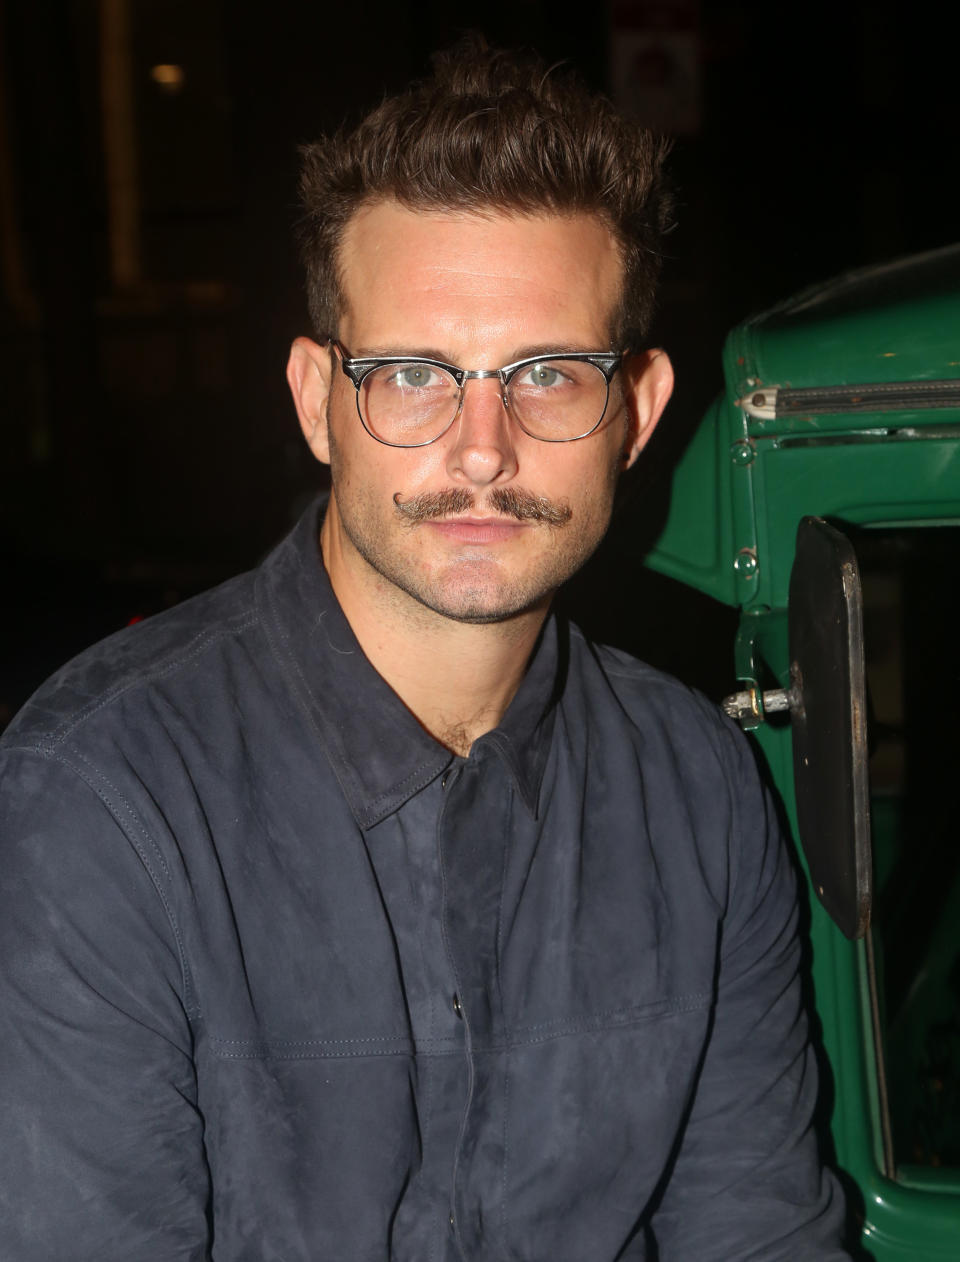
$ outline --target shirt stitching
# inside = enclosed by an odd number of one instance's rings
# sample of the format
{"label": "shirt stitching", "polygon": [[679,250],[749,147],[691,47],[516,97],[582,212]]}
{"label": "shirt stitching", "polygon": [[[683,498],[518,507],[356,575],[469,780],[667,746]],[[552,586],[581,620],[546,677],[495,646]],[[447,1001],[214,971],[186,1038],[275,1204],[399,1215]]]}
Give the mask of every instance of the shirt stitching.
{"label": "shirt stitching", "polygon": [[289,646],[289,637],[270,590],[265,590],[264,595],[273,623],[278,627],[282,645],[277,642],[275,629],[268,620],[265,624],[265,631],[274,653],[293,673],[297,693],[304,702],[308,720],[323,746],[328,759],[333,764],[346,796],[359,804],[362,826],[371,826],[377,822],[377,813],[382,803],[406,792],[408,786],[415,792],[429,783],[444,769],[432,760],[422,763],[403,779],[372,799],[365,792],[352,767],[339,747],[332,744],[326,731],[317,720],[314,710],[313,694],[293,651]]}
{"label": "shirt stitching", "polygon": [[[710,1003],[712,995],[702,994],[667,1003],[645,1005],[632,1016],[626,1016],[621,1020],[612,1021],[605,1015],[595,1018],[572,1022],[567,1026],[527,1038],[512,1038],[505,1048],[531,1046],[559,1038],[582,1033],[591,1033],[611,1029],[624,1029],[663,1016],[674,1016],[702,1009]],[[505,1050],[493,1046],[492,1051]]]}
{"label": "shirt stitching", "polygon": [[[218,1057],[238,1059],[332,1059],[357,1056],[464,1054],[467,1050],[465,1042],[452,1047],[447,1039],[413,1041],[404,1034],[338,1039],[254,1040],[211,1038],[211,1046]],[[592,1017],[569,1021],[560,1027],[531,1037],[511,1037],[471,1048],[471,1056],[497,1054],[579,1034],[629,1028],[663,1016],[674,1016],[701,1009],[711,1001],[710,993],[700,993],[628,1008],[598,1013]],[[537,1027],[524,1027],[518,1033],[532,1029]]]}
{"label": "shirt stitching", "polygon": [[[502,1148],[500,1223],[501,1240],[506,1243],[506,1211],[508,1190],[509,1114],[510,1079],[509,1051],[504,1057],[503,1074],[504,1079],[503,1092]],[[500,883],[500,895],[497,917],[497,972],[498,994],[500,993],[500,968],[503,957],[503,937],[504,903],[508,868],[509,848],[506,839],[509,835],[509,823],[514,797],[513,788],[508,785],[504,826],[502,830],[504,839]],[[502,994],[500,1005],[502,1015]],[[521,792],[522,801],[525,795]]]}
{"label": "shirt stitching", "polygon": [[258,1040],[254,1039],[228,1039],[217,1037],[211,1039],[211,1043],[220,1046],[247,1046],[256,1047],[265,1046],[291,1048],[314,1046],[331,1046],[347,1044],[386,1043],[412,1043],[406,1034],[394,1034],[396,1035],[373,1036],[333,1039],[303,1039],[299,1040],[277,1039]]}
{"label": "shirt stitching", "polygon": [[211,629],[200,634],[186,652],[151,668],[140,670],[132,677],[65,719],[51,732],[40,738],[35,746],[28,746],[52,754],[56,745],[62,742],[72,730],[131,690],[141,685],[163,678],[189,663],[199,656],[214,643],[237,634],[255,625],[257,620],[255,612],[246,611],[234,617],[239,620],[230,625]]}
{"label": "shirt stitching", "polygon": [[183,939],[173,910],[160,879],[143,847],[131,833],[131,829],[125,825],[118,812],[119,808],[98,785],[99,781],[113,792],[129,819],[131,827],[135,827],[141,834],[145,843],[153,849],[165,874],[169,877],[169,873],[158,848],[131,806],[110,781],[79,751],[74,751],[76,755],[89,769],[89,773],[63,756],[57,756],[57,760],[86,784],[91,791],[101,800],[136,853],[148,874],[164,909],[176,942],[183,989],[184,1008],[188,1015],[197,1016],[199,1011],[195,1000],[192,996],[192,988]]}
{"label": "shirt stitching", "polygon": [[552,1030],[558,1033],[576,1032],[582,1028],[594,1028],[600,1023],[621,1018],[627,1021],[644,1019],[701,1006],[712,998],[711,993],[703,992],[669,999],[655,1000],[641,1005],[628,1005],[602,1011],[572,1022],[565,1017],[519,1027],[517,1032],[523,1034],[539,1031],[548,1032]]}

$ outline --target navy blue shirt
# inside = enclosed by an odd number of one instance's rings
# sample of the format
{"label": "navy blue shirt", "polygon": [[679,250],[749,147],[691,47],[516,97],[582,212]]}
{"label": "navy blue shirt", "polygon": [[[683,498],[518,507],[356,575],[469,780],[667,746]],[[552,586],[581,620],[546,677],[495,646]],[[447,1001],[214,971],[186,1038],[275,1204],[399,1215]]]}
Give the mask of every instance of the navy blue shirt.
{"label": "navy blue shirt", "polygon": [[103,642],[53,676],[4,736],[0,875],[0,1256],[23,1262],[454,1262],[564,1262],[840,1258],[841,1196],[818,1162],[811,1124],[817,1081],[801,1006],[793,872],[744,739],[710,704],[678,683],[550,618],[505,719],[459,759],[429,737],[365,658],[324,576],[314,509],[257,571]]}

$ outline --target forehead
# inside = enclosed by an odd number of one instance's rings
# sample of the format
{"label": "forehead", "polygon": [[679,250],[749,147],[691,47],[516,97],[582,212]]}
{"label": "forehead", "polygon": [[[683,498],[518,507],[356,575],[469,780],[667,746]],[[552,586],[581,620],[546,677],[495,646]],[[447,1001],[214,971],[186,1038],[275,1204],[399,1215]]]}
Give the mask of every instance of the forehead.
{"label": "forehead", "polygon": [[541,343],[591,349],[607,347],[622,280],[622,263],[617,240],[603,221],[596,215],[526,215],[417,211],[388,200],[362,208],[348,224],[339,255],[344,304],[339,335],[354,355],[403,347],[439,347],[476,354]]}

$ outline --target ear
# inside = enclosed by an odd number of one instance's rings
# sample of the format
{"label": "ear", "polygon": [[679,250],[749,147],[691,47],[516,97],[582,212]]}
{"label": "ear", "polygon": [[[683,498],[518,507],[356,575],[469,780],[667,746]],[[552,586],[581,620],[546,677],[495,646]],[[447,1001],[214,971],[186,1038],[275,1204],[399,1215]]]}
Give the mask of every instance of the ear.
{"label": "ear", "polygon": [[327,404],[330,388],[332,363],[330,351],[305,337],[298,337],[292,344],[287,366],[286,375],[302,430],[313,455],[323,463],[329,463],[329,440],[327,424]]}
{"label": "ear", "polygon": [[672,393],[674,381],[673,367],[668,356],[662,349],[653,349],[625,356],[622,370],[628,416],[628,431],[623,449],[624,469],[631,467],[651,437]]}

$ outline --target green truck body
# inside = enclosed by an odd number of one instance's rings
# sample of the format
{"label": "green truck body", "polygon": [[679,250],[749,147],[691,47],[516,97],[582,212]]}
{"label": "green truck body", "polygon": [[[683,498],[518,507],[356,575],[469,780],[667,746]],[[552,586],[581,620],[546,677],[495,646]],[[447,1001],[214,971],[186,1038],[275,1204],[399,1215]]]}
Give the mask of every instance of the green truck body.
{"label": "green truck body", "polygon": [[[960,245],[847,276],[806,291],[733,329],[724,350],[725,392],[708,411],[675,470],[668,519],[646,563],[741,611],[733,658],[741,692],[728,707],[752,733],[782,801],[810,887],[809,932],[815,1008],[829,1067],[825,1086],[837,1166],[851,1178],[863,1218],[863,1247],[878,1262],[960,1259],[960,826],[951,799],[958,777],[960,529]],[[837,552],[833,576],[797,562],[798,530],[803,522]],[[817,648],[801,670],[802,617],[810,621]]]}

